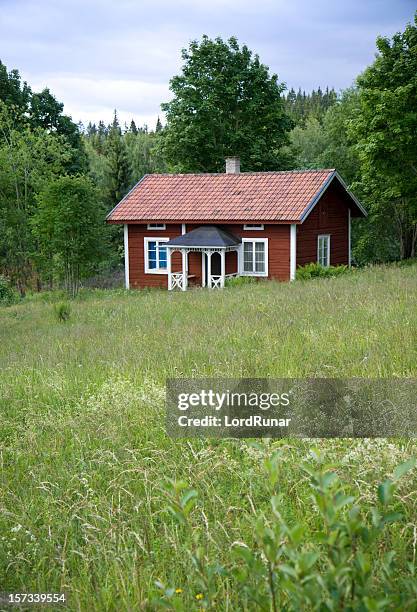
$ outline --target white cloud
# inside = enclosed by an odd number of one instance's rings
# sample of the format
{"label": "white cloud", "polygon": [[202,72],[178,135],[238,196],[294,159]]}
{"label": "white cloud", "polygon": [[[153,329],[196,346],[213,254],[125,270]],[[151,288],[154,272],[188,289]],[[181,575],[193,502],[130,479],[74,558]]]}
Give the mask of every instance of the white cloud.
{"label": "white cloud", "polygon": [[308,89],[319,86],[348,87],[357,74],[373,59],[376,35],[390,34],[402,28],[413,12],[410,2],[392,4],[389,0],[351,0],[336,4],[331,0],[257,0],[174,0],[59,0],[1,0],[0,33],[2,60],[10,68],[18,68],[34,90],[48,86],[75,120],[111,120],[113,109],[117,108],[123,121],[134,117],[139,124],[146,122],[153,125],[160,110],[160,103],[169,99],[168,80],[180,71],[181,63],[180,51],[193,39],[199,39],[203,35],[229,37],[233,35],[259,53],[261,59],[290,86]]}
{"label": "white cloud", "polygon": [[162,112],[158,109],[161,102],[171,98],[167,83],[150,83],[145,81],[121,79],[102,79],[85,76],[45,74],[40,79],[33,75],[25,75],[32,84],[34,90],[40,90],[48,86],[57,98],[65,102],[64,107],[65,113],[71,115],[74,120],[83,122],[103,120],[107,123],[111,122],[115,107],[122,122],[130,123],[132,118],[140,125],[146,123],[153,128],[159,114],[162,118]]}

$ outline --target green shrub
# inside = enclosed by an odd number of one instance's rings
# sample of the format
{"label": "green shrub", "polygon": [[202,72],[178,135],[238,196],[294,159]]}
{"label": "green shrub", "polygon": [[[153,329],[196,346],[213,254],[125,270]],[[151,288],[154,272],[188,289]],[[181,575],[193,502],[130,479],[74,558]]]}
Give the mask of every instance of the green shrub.
{"label": "green shrub", "polygon": [[347,265],[333,266],[325,267],[318,263],[311,263],[304,266],[297,268],[296,275],[296,280],[306,280],[319,277],[324,278],[332,277],[341,275],[351,271],[351,269]]}
{"label": "green shrub", "polygon": [[[417,599],[417,584],[415,580],[414,563],[396,557],[390,534],[395,525],[403,520],[401,499],[397,494],[397,483],[416,463],[414,458],[396,468],[391,479],[379,485],[376,496],[377,504],[369,506],[352,494],[339,479],[332,465],[326,465],[318,452],[311,450],[311,455],[316,462],[303,464],[303,471],[311,492],[312,514],[317,517],[316,524],[311,530],[303,523],[289,521],[282,513],[286,506],[284,496],[279,487],[281,451],[276,452],[264,462],[271,495],[269,514],[259,513],[253,520],[254,543],[237,541],[232,545],[229,561],[223,566],[216,562],[208,562],[204,547],[192,527],[191,515],[198,500],[197,490],[187,489],[186,484],[169,482],[167,486],[167,511],[178,525],[178,537],[182,539],[187,531],[191,536],[188,553],[194,568],[189,576],[188,589],[193,593],[198,593],[198,605],[205,609],[215,608],[220,582],[226,580],[229,584],[228,591],[234,594],[233,609],[274,611],[283,610],[344,610],[352,612],[358,610],[414,610]],[[166,607],[175,602],[175,588],[156,582],[160,594],[155,603]],[[177,606],[173,608],[185,611],[186,607]]]}
{"label": "green shrub", "polygon": [[238,277],[234,277],[226,279],[225,283],[225,287],[237,287],[257,282],[257,279],[255,277],[247,276],[236,276]]}
{"label": "green shrub", "polygon": [[54,305],[54,309],[55,315],[58,321],[61,322],[65,322],[69,320],[71,313],[71,307],[69,303],[67,302],[61,302],[59,303]]}
{"label": "green shrub", "polygon": [[19,299],[18,294],[11,284],[9,280],[4,276],[0,274],[0,305],[10,305],[16,303]]}

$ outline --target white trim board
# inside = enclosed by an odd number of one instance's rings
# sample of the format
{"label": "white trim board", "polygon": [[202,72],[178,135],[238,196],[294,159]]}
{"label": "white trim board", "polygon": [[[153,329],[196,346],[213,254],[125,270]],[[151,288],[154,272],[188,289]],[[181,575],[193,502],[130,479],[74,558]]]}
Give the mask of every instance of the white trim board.
{"label": "white trim board", "polygon": [[[144,270],[145,274],[168,274],[168,262],[166,269],[152,269],[148,267],[148,242],[167,242],[171,239],[168,237],[144,237]],[[168,252],[167,257],[168,259]]]}
{"label": "white trim board", "polygon": [[291,281],[295,280],[296,276],[296,250],[297,228],[297,224],[291,224],[290,229],[290,279]]}
{"label": "white trim board", "polygon": [[[242,242],[241,247],[238,252],[238,265],[239,275],[244,276],[264,277],[268,277],[269,261],[268,238],[254,238],[250,237],[246,238],[242,237]],[[245,242],[252,242],[250,243],[263,242],[265,245],[265,272],[245,272],[244,269],[244,246],[243,246]]]}
{"label": "white trim board", "polygon": [[130,288],[129,267],[129,256],[128,235],[129,229],[127,224],[124,224],[124,256],[125,278],[125,288],[128,289]]}

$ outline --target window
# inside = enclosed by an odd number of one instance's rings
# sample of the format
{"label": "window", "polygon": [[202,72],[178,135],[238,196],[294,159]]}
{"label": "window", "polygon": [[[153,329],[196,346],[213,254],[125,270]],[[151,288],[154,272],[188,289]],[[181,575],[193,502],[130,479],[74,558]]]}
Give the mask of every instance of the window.
{"label": "window", "polygon": [[164,230],[166,229],[166,225],[164,224],[159,224],[155,223],[153,224],[148,224],[147,227],[148,230]]}
{"label": "window", "polygon": [[168,242],[170,238],[144,238],[145,271],[145,273],[167,273],[167,250],[164,243]]}
{"label": "window", "polygon": [[242,239],[243,249],[243,265],[241,266],[242,274],[257,276],[268,276],[268,239]]}
{"label": "window", "polygon": [[243,228],[245,230],[262,230],[264,229],[264,225],[262,224],[245,224]]}
{"label": "window", "polygon": [[330,267],[330,235],[318,235],[318,250],[317,259],[318,263],[325,267]]}

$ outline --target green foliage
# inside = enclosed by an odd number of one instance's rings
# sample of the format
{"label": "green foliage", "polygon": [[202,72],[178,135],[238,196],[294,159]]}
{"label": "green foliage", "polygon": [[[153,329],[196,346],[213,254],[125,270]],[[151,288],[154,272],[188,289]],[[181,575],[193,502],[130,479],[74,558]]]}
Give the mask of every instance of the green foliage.
{"label": "green foliage", "polygon": [[170,88],[174,96],[173,100],[161,106],[166,113],[167,123],[162,133],[162,149],[167,161],[176,170],[183,172],[215,172],[224,171],[224,158],[231,155],[240,155],[243,170],[275,170],[287,167],[289,162],[288,158],[281,149],[288,141],[288,132],[291,127],[291,121],[285,111],[282,95],[284,86],[278,82],[277,75],[269,75],[269,69],[244,45],[240,47],[235,37],[226,42],[219,38],[212,40],[204,35],[200,42],[195,41],[181,53],[184,63],[181,75],[173,77],[170,82]]}
{"label": "green foliage", "polygon": [[[58,101],[47,88],[35,94],[26,82],[22,83],[18,70],[7,71],[6,66],[0,62],[0,99],[13,115],[14,123],[13,128],[18,130],[30,128],[35,131],[40,130],[64,140],[69,146],[70,155],[66,161],[65,171],[70,173],[83,172],[87,171],[87,158],[78,128],[69,116],[63,114],[64,105]],[[0,140],[5,136],[0,133]]]}
{"label": "green foliage", "polygon": [[115,111],[113,123],[109,131],[108,137],[106,140],[106,158],[108,167],[107,178],[107,185],[108,199],[110,208],[116,205],[123,197],[126,193],[129,187],[131,178],[131,173],[125,141],[122,137],[121,130],[119,126],[116,111]]}
{"label": "green foliage", "polygon": [[352,271],[347,265],[331,266],[325,267],[318,263],[311,263],[297,268],[296,273],[296,280],[308,280],[314,278],[326,278],[338,276],[348,273]]}
{"label": "green foliage", "polygon": [[25,128],[16,129],[13,111],[0,101],[0,265],[2,269],[23,295],[30,284],[35,274],[34,254],[37,249],[37,243],[32,231],[31,222],[36,210],[36,195],[51,181],[65,171],[65,167],[71,158],[73,151],[63,137],[50,134],[39,128],[35,129]]}
{"label": "green foliage", "polygon": [[391,38],[377,38],[378,54],[373,64],[366,69],[358,79],[360,102],[359,112],[350,126],[351,139],[356,142],[358,154],[361,162],[361,175],[360,184],[370,203],[370,222],[375,228],[384,230],[388,228],[398,244],[398,258],[414,257],[416,253],[417,239],[417,171],[415,161],[417,157],[417,115],[416,111],[417,105],[417,12],[413,24],[408,24],[403,33],[397,33]]}
{"label": "green foliage", "polygon": [[[367,507],[347,491],[348,487],[340,481],[333,466],[325,464],[318,451],[310,450],[317,464],[305,463],[302,468],[310,488],[313,511],[318,517],[318,527],[309,534],[304,523],[287,520],[284,515],[286,500],[279,487],[281,451],[277,452],[264,462],[271,495],[271,512],[258,514],[253,520],[256,545],[250,546],[243,542],[234,542],[227,569],[219,563],[212,565],[203,562],[203,548],[199,547],[197,537],[193,537],[195,550],[200,551],[200,556],[189,550],[190,556],[194,561],[194,573],[188,578],[196,591],[201,591],[200,605],[205,608],[215,606],[220,579],[226,576],[235,595],[233,604],[240,609],[279,610],[348,610],[413,609],[417,593],[413,563],[409,564],[398,588],[396,551],[385,545],[382,554],[376,553],[391,525],[404,519],[394,498],[398,480],[415,467],[416,459],[412,458],[395,469],[392,477],[378,486],[379,506]],[[180,526],[190,528],[189,516],[198,495],[194,489],[186,489],[185,483],[172,482],[168,484],[173,491],[168,509]],[[154,603],[165,604],[176,594],[175,588],[156,583],[164,594]]]}
{"label": "green foliage", "polygon": [[18,295],[12,286],[10,280],[4,276],[0,274],[0,305],[10,305],[16,303],[18,300]]}
{"label": "green foliage", "polygon": [[38,208],[34,216],[33,223],[34,232],[40,244],[40,263],[45,268],[52,268],[59,278],[64,281],[68,293],[72,296],[77,294],[80,284],[80,280],[91,272],[95,263],[99,261],[102,253],[102,234],[100,226],[100,220],[104,222],[97,204],[97,198],[96,191],[90,179],[82,176],[62,176],[51,183],[37,196]]}
{"label": "green foliage", "polygon": [[319,86],[317,91],[313,89],[311,93],[302,92],[300,88],[296,94],[293,87],[285,97],[286,108],[291,118],[297,126],[305,124],[306,120],[314,118],[321,122],[327,110],[335,104],[337,99],[337,94],[333,88],[329,90],[328,86],[324,93]]}
{"label": "green foliage", "polygon": [[255,277],[247,276],[236,276],[238,277],[234,277],[226,279],[225,283],[225,287],[231,288],[236,287],[244,286],[249,284],[253,284],[259,281]]}
{"label": "green foliage", "polygon": [[359,99],[358,91],[354,88],[345,90],[337,100],[320,120],[313,114],[307,116],[303,124],[296,126],[290,134],[291,143],[290,149],[295,158],[297,167],[301,169],[328,168],[336,168],[348,183],[359,178],[360,164],[358,154],[348,136],[348,127],[358,111]]}
{"label": "green foliage", "polygon": [[67,302],[59,302],[61,303],[54,304],[54,312],[56,317],[58,321],[63,323],[69,320],[71,313],[71,307],[69,303]]}

